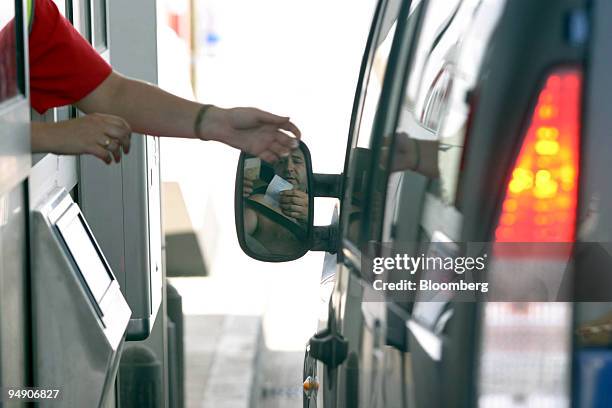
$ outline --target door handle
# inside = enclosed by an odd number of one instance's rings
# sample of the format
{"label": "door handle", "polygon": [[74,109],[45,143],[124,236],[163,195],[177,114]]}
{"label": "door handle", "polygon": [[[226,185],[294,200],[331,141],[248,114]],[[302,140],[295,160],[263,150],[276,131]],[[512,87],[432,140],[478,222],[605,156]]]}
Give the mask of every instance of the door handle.
{"label": "door handle", "polygon": [[322,362],[329,368],[333,369],[344,362],[348,353],[348,343],[340,334],[332,334],[328,327],[312,336],[309,342],[310,348],[310,355],[317,360]]}

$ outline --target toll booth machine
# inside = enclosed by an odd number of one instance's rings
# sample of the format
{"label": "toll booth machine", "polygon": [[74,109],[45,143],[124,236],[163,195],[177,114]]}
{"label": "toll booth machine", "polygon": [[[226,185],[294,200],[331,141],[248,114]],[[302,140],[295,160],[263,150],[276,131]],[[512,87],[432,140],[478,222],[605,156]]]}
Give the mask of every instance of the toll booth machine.
{"label": "toll booth machine", "polygon": [[[124,406],[121,394],[123,358],[131,348],[146,349],[159,366],[161,390],[155,396],[157,406],[168,406],[167,339],[159,169],[159,144],[157,138],[134,134],[130,153],[118,164],[107,166],[91,157],[60,156],[52,154],[30,154],[30,121],[54,122],[78,117],[81,113],[69,106],[50,110],[42,116],[31,110],[29,104],[27,46],[27,0],[2,0],[0,30],[7,26],[14,30],[16,41],[0,54],[0,387],[26,388],[34,386],[60,389],[61,401],[37,401],[36,406],[89,407],[112,408]],[[106,60],[119,72],[153,83],[157,82],[156,8],[154,0],[137,0],[126,2],[99,0],[53,0],[60,11]],[[2,69],[6,55],[16,68],[14,72]],[[28,401],[12,401],[9,406],[30,406]]]}

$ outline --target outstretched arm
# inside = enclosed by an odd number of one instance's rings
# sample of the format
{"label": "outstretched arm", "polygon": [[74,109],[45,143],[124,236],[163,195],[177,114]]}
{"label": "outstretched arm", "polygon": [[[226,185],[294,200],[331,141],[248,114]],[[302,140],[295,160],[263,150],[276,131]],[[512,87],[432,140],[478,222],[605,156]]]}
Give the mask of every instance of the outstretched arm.
{"label": "outstretched arm", "polygon": [[198,115],[203,105],[170,94],[151,84],[128,78],[114,72],[92,92],[76,104],[78,108],[87,113],[101,113],[121,117],[137,132],[153,135],[161,135],[218,141],[260,157],[264,160],[272,162],[288,154],[290,150],[295,147],[297,141],[285,132],[290,132],[298,139],[301,135],[299,129],[286,117],[279,116],[253,108],[242,108],[224,109],[212,106],[198,119]]}
{"label": "outstretched arm", "polygon": [[76,103],[77,107],[88,115],[76,119],[55,123],[37,123],[32,125],[32,151],[62,154],[91,154],[110,164],[113,158],[119,162],[122,148],[125,154],[129,151],[131,130],[150,135],[161,135],[219,141],[259,157],[267,162],[273,162],[286,155],[299,144],[296,139],[301,137],[300,131],[289,119],[253,108],[241,108],[223,109],[186,100],[166,92],[153,85],[127,78],[114,72],[88,95]]}

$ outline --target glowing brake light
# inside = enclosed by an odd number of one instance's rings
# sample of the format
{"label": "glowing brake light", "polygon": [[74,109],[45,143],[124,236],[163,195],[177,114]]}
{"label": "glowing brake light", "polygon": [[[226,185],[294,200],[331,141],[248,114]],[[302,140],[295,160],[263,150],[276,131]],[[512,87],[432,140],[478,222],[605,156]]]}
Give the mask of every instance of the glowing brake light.
{"label": "glowing brake light", "polygon": [[573,242],[575,237],[576,212],[578,196],[578,181],[580,150],[582,75],[580,69],[565,69],[556,71],[549,75],[540,93],[534,110],[519,154],[515,162],[507,188],[498,225],[495,234],[496,242]]}

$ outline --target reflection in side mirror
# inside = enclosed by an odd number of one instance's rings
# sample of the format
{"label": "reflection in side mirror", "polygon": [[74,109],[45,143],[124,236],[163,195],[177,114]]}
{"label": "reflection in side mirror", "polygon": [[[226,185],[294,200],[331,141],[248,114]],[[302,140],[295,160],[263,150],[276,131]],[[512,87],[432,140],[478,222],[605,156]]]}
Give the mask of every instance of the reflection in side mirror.
{"label": "reflection in side mirror", "polygon": [[236,227],[240,244],[245,253],[256,259],[266,261],[290,261],[302,256],[312,247],[313,223],[313,205],[312,184],[313,174],[310,154],[305,144],[300,141],[300,147],[296,149],[286,158],[282,158],[272,165],[256,157],[242,153],[239,160],[235,195]]}

